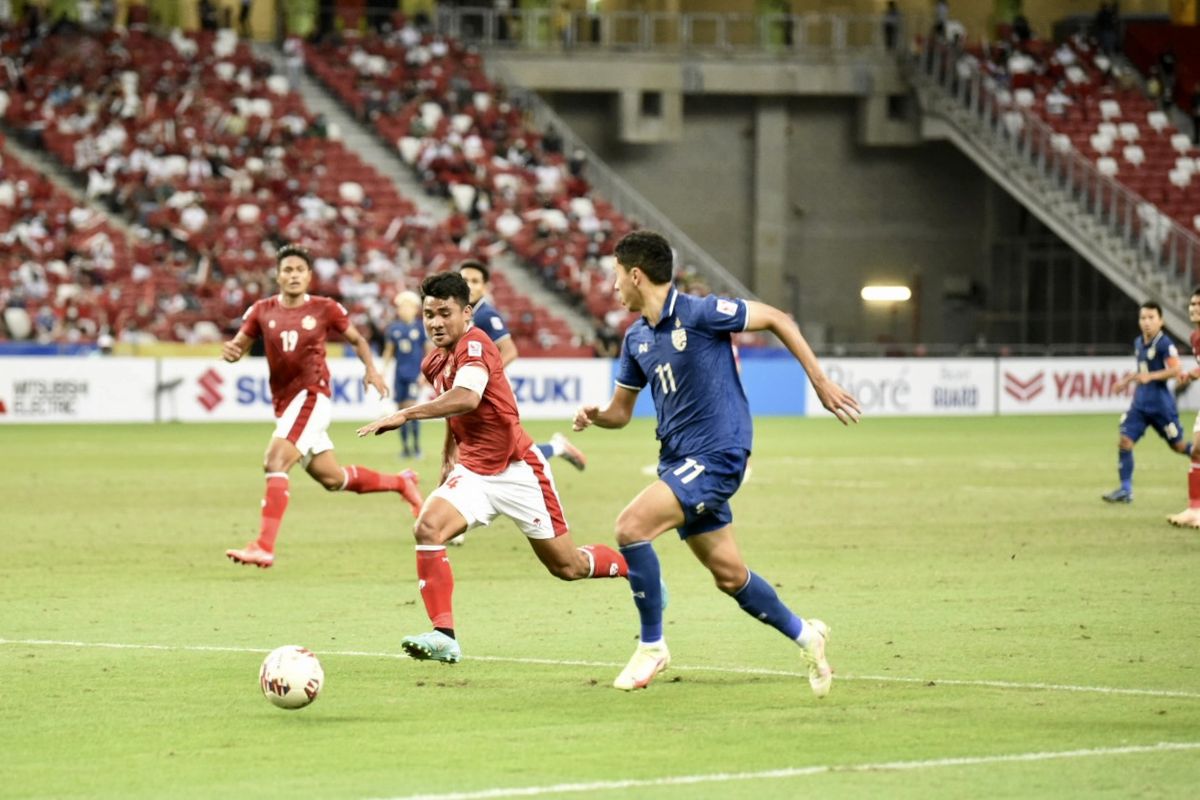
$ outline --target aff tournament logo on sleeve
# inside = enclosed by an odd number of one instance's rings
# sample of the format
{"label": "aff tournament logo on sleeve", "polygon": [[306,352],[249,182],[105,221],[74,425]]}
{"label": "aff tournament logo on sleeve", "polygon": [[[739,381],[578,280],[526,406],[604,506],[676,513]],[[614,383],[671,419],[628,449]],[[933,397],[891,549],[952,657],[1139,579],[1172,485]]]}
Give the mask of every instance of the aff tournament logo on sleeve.
{"label": "aff tournament logo on sleeve", "polygon": [[469,357],[482,357],[482,343],[475,341],[468,341],[467,353]]}
{"label": "aff tournament logo on sleeve", "polygon": [[719,313],[732,316],[737,313],[738,306],[735,301],[724,299],[717,299],[716,308]]}

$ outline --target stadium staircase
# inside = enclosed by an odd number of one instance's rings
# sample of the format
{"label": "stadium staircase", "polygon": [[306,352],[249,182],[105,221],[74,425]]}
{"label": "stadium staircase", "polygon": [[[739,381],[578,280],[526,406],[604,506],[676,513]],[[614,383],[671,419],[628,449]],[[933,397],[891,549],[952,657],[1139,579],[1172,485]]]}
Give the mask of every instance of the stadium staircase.
{"label": "stadium staircase", "polygon": [[1182,226],[1156,214],[1153,205],[1098,170],[1094,161],[1075,151],[1035,115],[1006,103],[1003,93],[979,74],[962,70],[951,48],[930,43],[908,63],[909,78],[915,89],[922,115],[921,126],[924,138],[949,140],[995,181],[1126,294],[1137,301],[1155,300],[1163,306],[1168,329],[1182,335],[1192,329],[1185,312],[1190,295],[1200,278],[1200,240]]}

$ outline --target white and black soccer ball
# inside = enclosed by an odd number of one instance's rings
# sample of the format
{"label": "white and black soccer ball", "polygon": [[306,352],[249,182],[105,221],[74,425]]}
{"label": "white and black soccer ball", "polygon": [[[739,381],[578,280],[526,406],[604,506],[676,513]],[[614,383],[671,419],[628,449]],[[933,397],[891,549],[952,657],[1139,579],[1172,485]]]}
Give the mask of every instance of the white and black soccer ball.
{"label": "white and black soccer ball", "polygon": [[313,702],[319,694],[324,684],[324,672],[315,654],[301,646],[290,645],[277,648],[267,655],[260,668],[259,683],[264,696],[275,706],[289,710],[302,708]]}

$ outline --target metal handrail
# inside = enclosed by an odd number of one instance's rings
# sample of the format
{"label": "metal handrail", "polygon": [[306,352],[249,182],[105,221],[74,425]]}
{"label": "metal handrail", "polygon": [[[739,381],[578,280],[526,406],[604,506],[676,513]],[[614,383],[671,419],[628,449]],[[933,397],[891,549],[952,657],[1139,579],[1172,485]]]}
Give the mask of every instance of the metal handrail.
{"label": "metal handrail", "polygon": [[1142,277],[1160,281],[1165,286],[1190,294],[1200,271],[1200,237],[1160,212],[1155,205],[1112,178],[1101,173],[1091,159],[1079,153],[1039,116],[1018,105],[1010,94],[976,66],[958,59],[959,53],[943,42],[927,42],[918,56],[914,74],[945,92],[943,100],[951,111],[963,114],[979,125],[988,143],[1019,155],[1037,170],[1038,176],[1067,196],[1137,254],[1137,265]]}
{"label": "metal handrail", "polygon": [[855,53],[885,50],[885,16],[868,14],[822,13],[791,14],[699,13],[676,14],[630,11],[596,13],[539,9],[496,10],[491,8],[439,6],[434,21],[436,32],[476,46],[552,52],[618,49],[623,51],[666,52],[768,53],[778,55],[809,53]]}
{"label": "metal handrail", "polygon": [[493,59],[485,64],[490,78],[506,86],[507,93],[530,113],[536,126],[543,131],[552,125],[562,137],[565,152],[582,151],[586,159],[587,178],[593,188],[624,216],[644,227],[655,229],[666,237],[675,249],[677,270],[693,269],[710,283],[715,291],[749,299],[758,299],[756,295],[656,207],[606,164],[537,93],[520,85],[506,66]]}

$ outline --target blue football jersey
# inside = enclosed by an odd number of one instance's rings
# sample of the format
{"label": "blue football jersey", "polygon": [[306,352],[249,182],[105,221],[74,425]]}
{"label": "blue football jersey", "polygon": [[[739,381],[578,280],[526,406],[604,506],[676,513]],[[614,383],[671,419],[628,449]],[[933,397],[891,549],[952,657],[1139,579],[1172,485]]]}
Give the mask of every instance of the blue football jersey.
{"label": "blue football jersey", "polygon": [[494,342],[499,341],[510,334],[501,315],[486,299],[481,299],[473,309],[473,325],[479,328]]}
{"label": "blue football jersey", "polygon": [[[1179,355],[1176,346],[1165,332],[1161,332],[1149,342],[1145,342],[1142,336],[1137,337],[1134,343],[1139,375],[1162,370],[1166,368],[1168,359],[1178,359]],[[1156,410],[1169,407],[1174,408],[1174,399],[1166,380],[1155,380],[1144,384],[1136,384],[1132,406],[1149,410]]]}
{"label": "blue football jersey", "polygon": [[751,451],[752,427],[749,406],[735,364],[731,334],[746,329],[748,311],[744,300],[709,296],[703,298],[682,294],[673,286],[667,297],[661,320],[653,328],[642,316],[626,332],[616,376],[617,385],[638,391],[649,384],[656,411],[661,460],[739,449]]}
{"label": "blue football jersey", "polygon": [[396,380],[415,381],[421,376],[420,366],[424,356],[424,346],[426,335],[423,323],[419,319],[409,324],[398,320],[391,323],[385,331],[386,338],[393,345],[395,357],[395,376]]}

